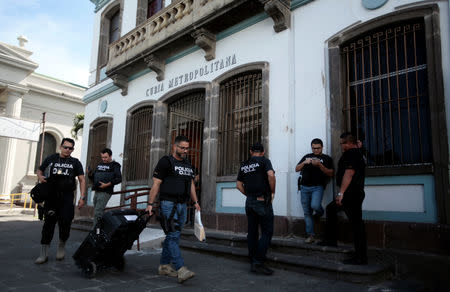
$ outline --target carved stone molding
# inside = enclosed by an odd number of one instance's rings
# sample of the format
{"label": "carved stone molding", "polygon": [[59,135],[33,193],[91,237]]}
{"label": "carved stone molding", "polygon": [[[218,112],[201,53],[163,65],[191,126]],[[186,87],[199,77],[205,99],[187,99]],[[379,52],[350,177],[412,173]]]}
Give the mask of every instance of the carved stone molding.
{"label": "carved stone molding", "polygon": [[128,87],[128,77],[122,74],[115,74],[110,78],[113,80],[113,84],[120,88],[122,96],[123,96],[127,95]]}
{"label": "carved stone molding", "polygon": [[144,61],[149,69],[153,70],[157,75],[156,79],[161,82],[164,78],[165,68],[165,60],[154,54],[152,54],[144,58]]}
{"label": "carved stone molding", "polygon": [[264,6],[265,12],[273,19],[274,23],[273,27],[276,32],[280,32],[290,27],[290,16],[291,18],[290,6],[291,0],[259,0]]}
{"label": "carved stone molding", "polygon": [[207,30],[203,28],[201,28],[192,33],[192,36],[195,40],[195,44],[197,45],[205,51],[205,58],[208,62],[209,61],[215,58],[216,38],[216,36]]}

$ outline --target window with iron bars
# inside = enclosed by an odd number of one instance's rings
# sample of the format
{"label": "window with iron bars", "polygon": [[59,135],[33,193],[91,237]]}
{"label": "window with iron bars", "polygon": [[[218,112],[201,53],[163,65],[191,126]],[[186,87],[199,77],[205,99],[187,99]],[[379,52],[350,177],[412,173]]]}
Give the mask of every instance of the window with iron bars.
{"label": "window with iron bars", "polygon": [[249,148],[254,142],[261,141],[262,135],[262,76],[261,71],[253,71],[238,75],[224,81],[220,86],[219,107],[219,144],[218,167],[218,176],[223,176],[236,175],[239,169],[241,162],[249,158]]}
{"label": "window with iron bars", "polygon": [[432,157],[430,134],[430,117],[427,74],[427,68],[424,25],[423,20],[419,19],[386,26],[356,38],[348,42],[341,47],[341,56],[345,69],[345,96],[342,110],[346,130],[357,134],[358,138],[363,142],[369,167],[386,166],[425,165],[431,163]]}
{"label": "window with iron bars", "polygon": [[124,171],[127,182],[139,182],[146,183],[149,178],[150,155],[150,151],[152,131],[153,110],[153,106],[145,106],[133,111],[130,116],[128,122],[128,127],[129,135],[125,146],[126,160],[125,168],[126,166],[126,171]]}

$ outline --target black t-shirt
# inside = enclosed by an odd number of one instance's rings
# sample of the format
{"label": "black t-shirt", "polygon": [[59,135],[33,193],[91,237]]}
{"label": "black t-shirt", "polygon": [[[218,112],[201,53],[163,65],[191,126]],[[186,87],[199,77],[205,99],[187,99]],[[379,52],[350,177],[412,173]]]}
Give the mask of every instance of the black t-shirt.
{"label": "black t-shirt", "polygon": [[188,160],[185,159],[180,161],[170,156],[163,156],[158,162],[153,173],[153,177],[160,179],[163,181],[160,187],[160,200],[169,200],[173,201],[177,199],[186,200],[190,193],[190,187],[195,175],[194,169]]}
{"label": "black t-shirt", "polygon": [[247,196],[259,196],[264,194],[271,193],[267,172],[271,170],[274,171],[270,160],[264,157],[254,156],[242,163],[236,180],[243,182],[245,192]]}
{"label": "black t-shirt", "polygon": [[61,157],[60,154],[56,153],[47,157],[39,168],[42,172],[46,174],[46,170],[48,167],[48,175],[47,180],[51,185],[55,187],[56,191],[67,192],[74,191],[76,187],[75,177],[79,176],[84,174],[83,168],[79,160],[73,157],[69,157],[65,158]]}
{"label": "black t-shirt", "polygon": [[[108,163],[102,163],[98,164],[95,171],[93,175],[93,185],[92,189],[102,192],[112,193],[113,191],[114,185],[119,184],[122,180],[121,170],[120,172],[121,165],[117,162],[113,161]],[[102,189],[98,188],[100,181],[104,183],[109,183],[110,181],[112,185],[106,188]]]}
{"label": "black t-shirt", "polygon": [[336,175],[336,183],[340,188],[342,181],[343,177],[346,169],[354,169],[355,173],[353,176],[350,184],[345,193],[351,193],[362,192],[364,191],[365,169],[366,163],[363,155],[362,155],[360,150],[356,148],[352,148],[343,153],[338,163],[338,169]]}
{"label": "black t-shirt", "polygon": [[[328,182],[328,176],[320,170],[320,168],[311,164],[307,164],[301,170],[302,174],[301,185],[310,186],[321,186],[325,187]],[[329,169],[334,169],[333,162],[332,158],[326,154],[316,155],[311,153],[306,155],[300,160],[298,164],[302,163],[308,158],[319,159],[324,166]]]}

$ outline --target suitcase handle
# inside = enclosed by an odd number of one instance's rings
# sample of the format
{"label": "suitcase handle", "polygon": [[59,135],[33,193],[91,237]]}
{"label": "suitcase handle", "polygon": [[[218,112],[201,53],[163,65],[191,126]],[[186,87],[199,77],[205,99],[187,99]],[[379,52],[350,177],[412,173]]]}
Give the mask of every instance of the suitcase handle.
{"label": "suitcase handle", "polygon": [[148,222],[153,215],[154,214],[151,214],[147,211],[146,211],[142,212],[142,213],[138,215],[138,219],[140,219],[144,217],[145,215],[149,215],[145,220],[146,223],[148,223]]}

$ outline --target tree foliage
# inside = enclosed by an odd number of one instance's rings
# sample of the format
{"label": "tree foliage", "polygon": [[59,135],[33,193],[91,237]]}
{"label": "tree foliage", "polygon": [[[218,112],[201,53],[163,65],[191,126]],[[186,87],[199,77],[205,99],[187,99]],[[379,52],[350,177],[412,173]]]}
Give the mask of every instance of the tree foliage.
{"label": "tree foliage", "polygon": [[84,124],[84,113],[78,113],[80,114],[76,114],[73,120],[73,126],[71,130],[72,137],[76,139],[77,139],[78,135],[81,135]]}

